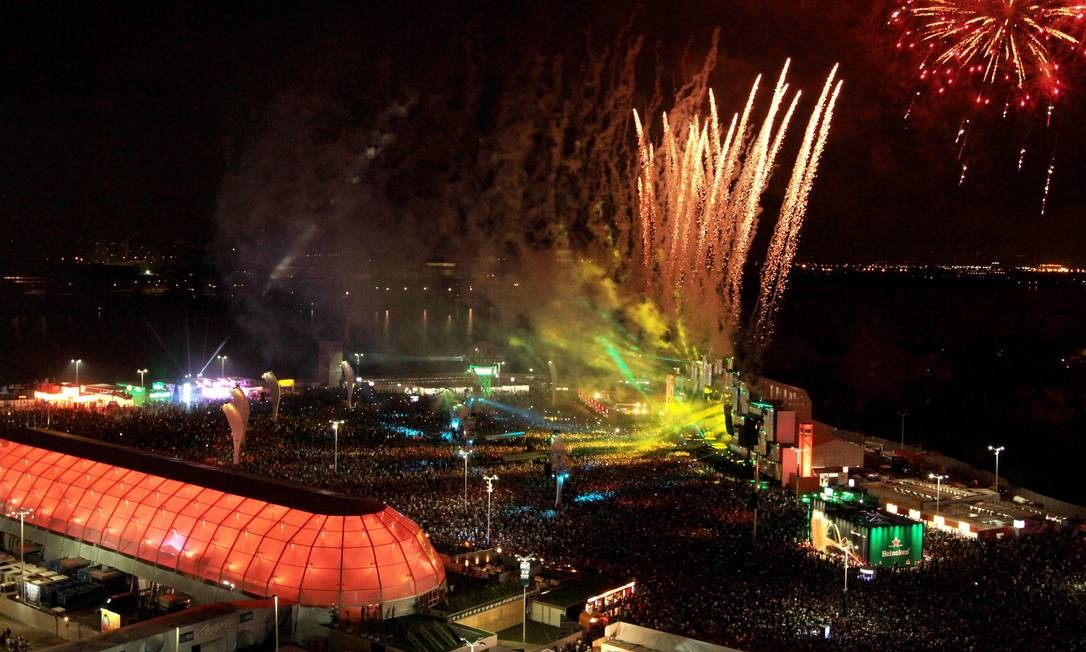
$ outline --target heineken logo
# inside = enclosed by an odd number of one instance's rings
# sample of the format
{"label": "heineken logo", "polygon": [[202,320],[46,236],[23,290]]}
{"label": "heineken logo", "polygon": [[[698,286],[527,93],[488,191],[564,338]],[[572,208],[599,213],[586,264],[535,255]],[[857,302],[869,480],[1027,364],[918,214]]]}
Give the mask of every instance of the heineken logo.
{"label": "heineken logo", "polygon": [[888,557],[910,556],[910,549],[903,547],[901,540],[895,537],[895,538],[891,540],[888,551],[885,549],[881,551],[881,557],[885,558]]}

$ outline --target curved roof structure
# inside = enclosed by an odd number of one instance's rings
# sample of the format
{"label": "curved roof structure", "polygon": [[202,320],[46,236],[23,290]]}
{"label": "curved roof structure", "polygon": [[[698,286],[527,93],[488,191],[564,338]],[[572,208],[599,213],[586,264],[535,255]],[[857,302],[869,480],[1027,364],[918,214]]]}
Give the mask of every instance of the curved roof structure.
{"label": "curved roof structure", "polygon": [[382,503],[308,488],[210,466],[181,461],[53,431],[21,430],[3,434],[0,440],[0,502],[33,510],[26,523],[213,583],[229,583],[248,594],[293,600],[304,606],[350,606],[382,604],[423,595],[444,585],[444,567],[426,536],[414,522]]}

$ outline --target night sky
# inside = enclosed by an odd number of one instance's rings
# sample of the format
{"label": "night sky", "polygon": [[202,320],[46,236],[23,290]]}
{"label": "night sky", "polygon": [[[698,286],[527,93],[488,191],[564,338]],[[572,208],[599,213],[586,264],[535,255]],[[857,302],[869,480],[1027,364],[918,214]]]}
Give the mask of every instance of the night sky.
{"label": "night sky", "polygon": [[[562,2],[532,3],[425,3],[375,2],[286,9],[275,3],[248,3],[212,8],[187,4],[130,10],[25,3],[8,11],[3,65],[8,78],[1,124],[4,178],[0,198],[3,232],[27,245],[55,246],[54,242],[93,238],[204,244],[215,241],[229,184],[222,182],[265,128],[268,106],[284,93],[316,88],[351,99],[347,124],[356,126],[378,118],[381,106],[364,101],[374,80],[455,104],[458,87],[444,71],[460,66],[450,53],[470,49],[476,57],[508,66],[567,51],[591,33],[596,43],[607,44],[631,15],[633,4]],[[1086,65],[1068,71],[1073,90],[1058,108],[1054,125],[1045,129],[1042,116],[1005,121],[978,119],[968,179],[959,189],[954,135],[969,102],[921,100],[907,129],[902,117],[917,86],[908,61],[894,51],[895,32],[884,25],[891,4],[867,0],[721,1],[713,2],[647,2],[633,20],[632,29],[649,39],[643,55],[648,69],[655,49],[663,63],[665,85],[685,78],[719,26],[721,61],[711,83],[725,108],[735,110],[755,72],[775,73],[785,57],[793,57],[793,80],[812,95],[832,62],[839,61],[845,85],[800,248],[800,259],[824,261],[979,262],[1035,263],[1055,260],[1085,263],[1086,227],[1080,217],[1084,205],[1081,108],[1086,99]],[[424,179],[435,162],[390,148],[380,168]],[[1047,215],[1038,214],[1045,167],[1055,152],[1056,170]],[[1015,173],[1016,152],[1024,142],[1031,148],[1024,171]],[[442,139],[437,131],[411,140],[415,150]],[[497,84],[485,91],[499,97],[504,90]],[[388,230],[388,223],[376,220],[374,230]],[[354,218],[366,225],[366,211]]]}

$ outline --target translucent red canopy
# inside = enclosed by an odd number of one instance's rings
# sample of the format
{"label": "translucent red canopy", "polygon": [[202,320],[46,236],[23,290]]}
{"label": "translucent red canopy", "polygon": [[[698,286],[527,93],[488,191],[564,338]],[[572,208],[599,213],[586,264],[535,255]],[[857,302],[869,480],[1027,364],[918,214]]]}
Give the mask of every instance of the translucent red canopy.
{"label": "translucent red canopy", "polygon": [[248,594],[294,600],[305,606],[352,606],[381,604],[425,594],[444,585],[444,567],[426,536],[414,522],[387,506],[376,512],[353,515],[319,514],[15,442],[0,440],[0,499],[13,508],[24,507],[34,510],[27,523],[214,583],[229,582]]}

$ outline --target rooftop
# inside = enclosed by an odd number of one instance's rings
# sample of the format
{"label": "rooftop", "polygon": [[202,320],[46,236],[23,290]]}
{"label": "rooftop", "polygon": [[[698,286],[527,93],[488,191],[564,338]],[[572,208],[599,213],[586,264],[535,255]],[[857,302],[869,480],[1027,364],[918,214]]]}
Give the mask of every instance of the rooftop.
{"label": "rooftop", "polygon": [[589,599],[628,583],[628,581],[618,581],[598,575],[579,575],[575,578],[564,581],[555,588],[539,594],[535,601],[566,609],[575,606],[582,606]]}
{"label": "rooftop", "polygon": [[183,482],[196,483],[203,487],[301,510],[332,516],[353,516],[380,513],[384,508],[384,503],[376,500],[331,492],[215,466],[179,459],[57,431],[38,428],[22,428],[0,434],[0,438],[10,441]]}
{"label": "rooftop", "polygon": [[[389,507],[369,501],[185,462],[50,431],[24,430],[0,435],[0,502],[30,510],[26,525],[125,555],[176,573],[260,597],[274,595],[307,606],[359,606],[410,600],[438,589],[444,584],[444,567],[419,525]],[[379,511],[365,511],[378,504]]]}
{"label": "rooftop", "polygon": [[[115,649],[126,644],[137,643],[163,633],[194,626],[205,621],[234,613],[262,608],[272,608],[273,600],[263,600],[224,602],[201,605],[179,612],[162,616],[130,625],[96,637],[67,643],[49,648],[50,652],[90,652]],[[281,608],[289,607],[289,603],[284,601],[279,604]]]}
{"label": "rooftop", "polygon": [[918,522],[905,516],[879,510],[867,509],[835,502],[822,501],[824,506],[822,509],[826,512],[847,515],[850,521],[871,527],[890,526],[905,526],[912,525]]}

